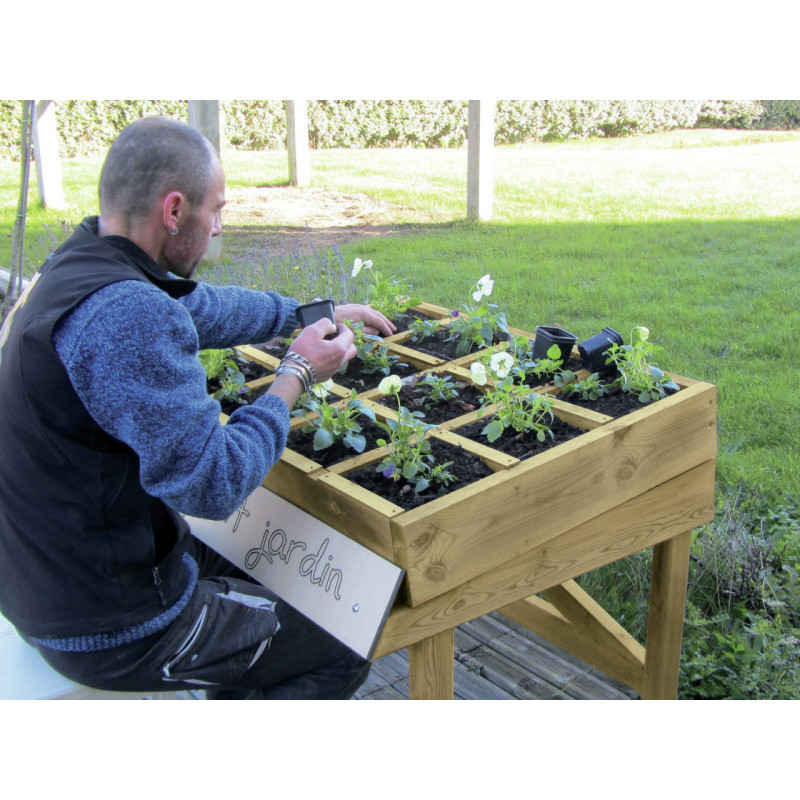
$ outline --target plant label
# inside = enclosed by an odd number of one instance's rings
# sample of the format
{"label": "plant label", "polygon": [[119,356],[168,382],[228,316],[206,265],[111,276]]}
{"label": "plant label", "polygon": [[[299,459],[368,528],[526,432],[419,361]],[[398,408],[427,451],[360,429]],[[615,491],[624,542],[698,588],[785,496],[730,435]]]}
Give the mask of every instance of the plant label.
{"label": "plant label", "polygon": [[370,658],[402,580],[405,571],[265,488],[259,486],[226,521],[215,521],[186,516],[193,534],[364,658]]}

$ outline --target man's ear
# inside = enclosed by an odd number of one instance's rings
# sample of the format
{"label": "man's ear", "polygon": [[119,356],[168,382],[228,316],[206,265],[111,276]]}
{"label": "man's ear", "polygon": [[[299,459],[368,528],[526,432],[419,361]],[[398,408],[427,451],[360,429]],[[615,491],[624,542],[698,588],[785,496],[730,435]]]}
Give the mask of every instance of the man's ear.
{"label": "man's ear", "polygon": [[165,196],[163,202],[163,222],[168,231],[172,232],[178,230],[180,226],[182,217],[185,212],[186,200],[182,193],[178,191],[172,191]]}

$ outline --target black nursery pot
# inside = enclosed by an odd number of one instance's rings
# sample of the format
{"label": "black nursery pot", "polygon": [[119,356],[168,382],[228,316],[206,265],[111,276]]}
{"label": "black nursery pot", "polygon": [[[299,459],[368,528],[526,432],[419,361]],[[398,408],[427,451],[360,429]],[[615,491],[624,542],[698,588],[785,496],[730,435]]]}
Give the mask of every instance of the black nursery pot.
{"label": "black nursery pot", "polygon": [[606,364],[607,352],[613,344],[622,345],[623,339],[619,333],[610,327],[605,327],[602,331],[581,343],[578,347],[583,367],[591,373],[601,373],[614,370],[614,366]]}
{"label": "black nursery pot", "polygon": [[572,351],[578,337],[561,328],[556,327],[536,326],[532,357],[537,360],[547,358],[547,352],[554,344],[558,345],[561,352],[561,359],[564,366],[569,359]]}

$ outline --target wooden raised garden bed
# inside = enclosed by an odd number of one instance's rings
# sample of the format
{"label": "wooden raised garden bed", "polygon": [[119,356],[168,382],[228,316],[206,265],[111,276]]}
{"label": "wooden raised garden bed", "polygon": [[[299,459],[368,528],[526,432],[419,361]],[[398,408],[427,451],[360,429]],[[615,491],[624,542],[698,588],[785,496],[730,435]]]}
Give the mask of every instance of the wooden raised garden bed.
{"label": "wooden raised garden bed", "polygon": [[[288,448],[264,481],[264,486],[406,570],[396,610],[389,618],[376,657],[409,644],[417,657],[435,661],[437,637],[461,622],[503,606],[530,627],[536,622],[550,639],[571,619],[574,624],[590,605],[589,600],[576,600],[572,578],[638,550],[668,542],[713,518],[716,441],[716,388],[710,384],[672,374],[680,391],[617,418],[556,398],[554,414],[583,433],[528,458],[518,458],[460,434],[476,417],[474,412],[453,417],[429,435],[479,457],[492,471],[487,477],[408,510],[362,488],[347,477],[357,469],[380,462],[384,448],[369,450],[325,468]],[[610,671],[612,667],[645,696],[670,696],[675,682],[675,620],[683,615],[680,575],[685,549],[682,544],[677,562],[670,555],[664,580],[670,599],[670,634],[652,632],[659,649],[671,648],[669,675],[657,675],[655,666],[607,620],[602,618],[603,634],[589,634],[590,638],[616,639],[610,661],[601,655],[593,660]],[[404,330],[386,340],[392,352],[418,367],[466,377],[475,354],[448,361],[414,351]],[[446,678],[429,676],[417,684],[419,696],[447,696]],[[279,359],[251,346],[237,348],[244,357],[274,369]],[[375,389],[360,394],[379,414],[392,415]],[[415,310],[436,319],[448,313],[442,308],[423,303]],[[553,606],[548,611],[534,594],[549,591]],[[557,386],[547,383],[536,391],[558,395]],[[336,385],[334,394],[348,398],[350,389]],[[564,615],[577,602],[582,612]],[[659,590],[656,606],[668,597]],[[530,597],[527,607],[513,607]],[[659,578],[658,557],[653,580]]]}

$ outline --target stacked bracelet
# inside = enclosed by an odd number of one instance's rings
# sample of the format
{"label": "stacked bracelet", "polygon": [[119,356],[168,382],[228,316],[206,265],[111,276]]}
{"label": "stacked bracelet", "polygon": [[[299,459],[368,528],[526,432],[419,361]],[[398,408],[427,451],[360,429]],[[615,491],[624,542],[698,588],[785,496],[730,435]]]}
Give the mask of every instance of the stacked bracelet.
{"label": "stacked bracelet", "polygon": [[281,366],[287,365],[292,366],[299,365],[307,371],[308,375],[309,385],[313,387],[318,382],[315,370],[310,361],[299,353],[295,351],[289,350],[283,358],[281,362]]}
{"label": "stacked bracelet", "polygon": [[311,384],[309,382],[308,374],[302,367],[291,364],[286,364],[282,363],[276,370],[276,375],[289,373],[295,375],[300,380],[303,387],[303,393],[307,393],[309,391]]}

